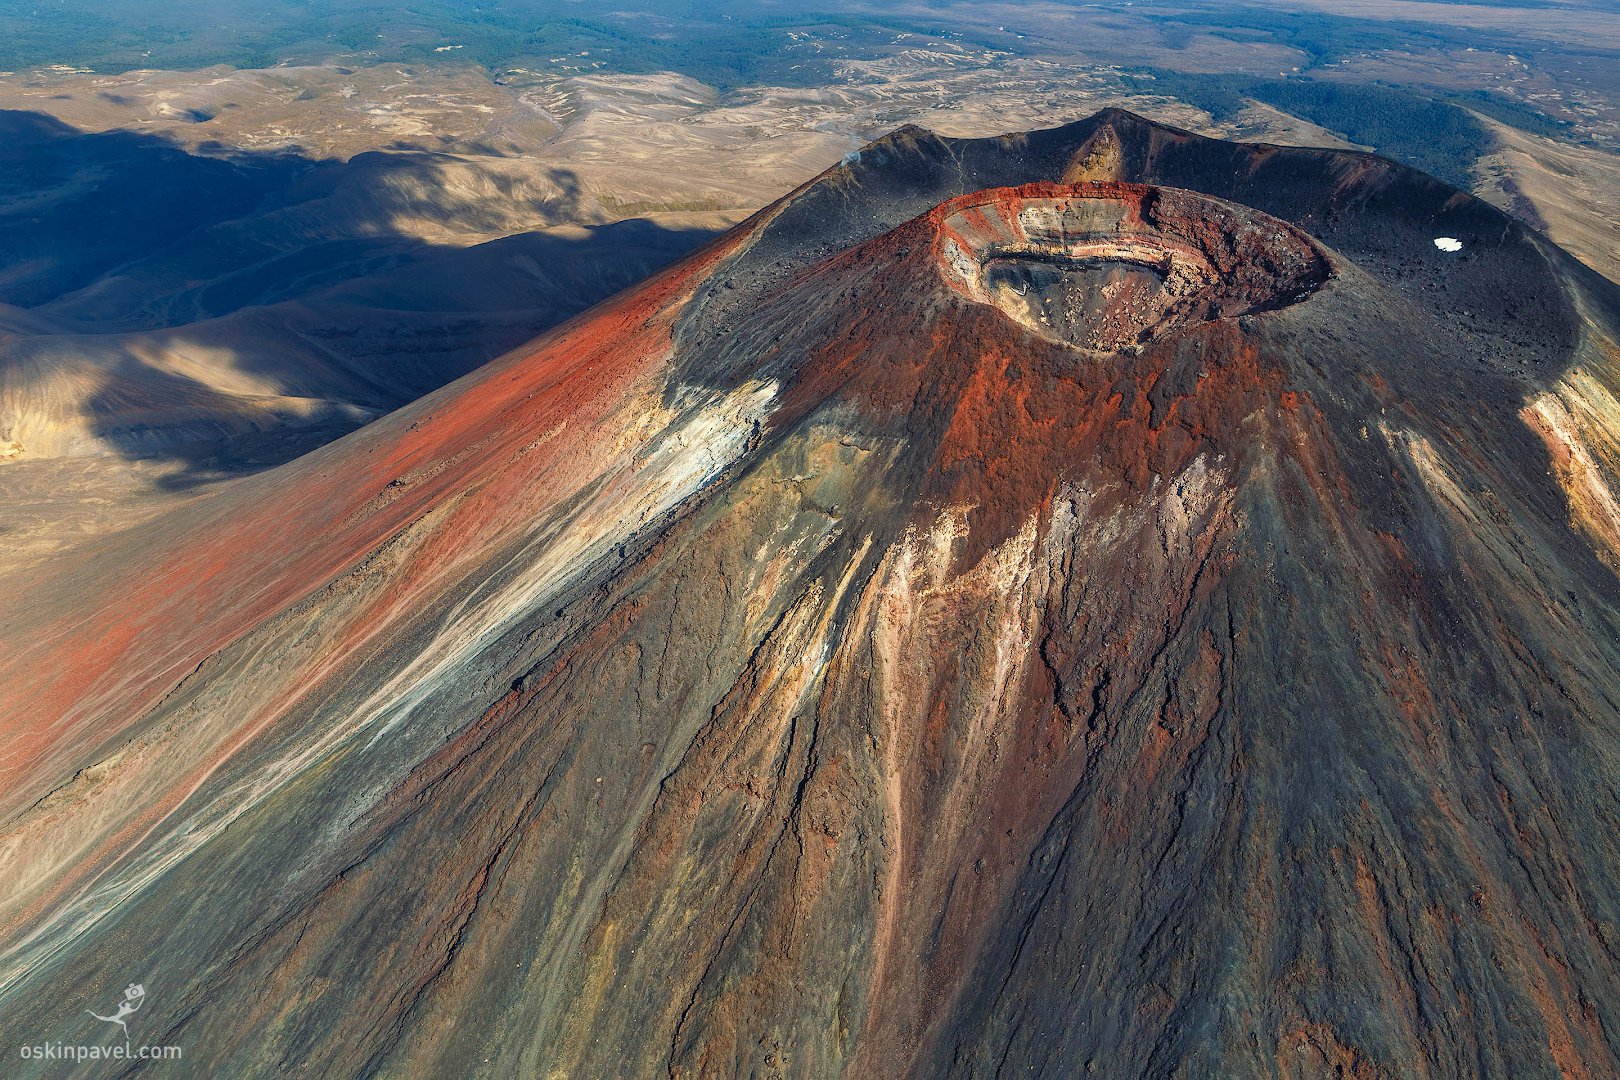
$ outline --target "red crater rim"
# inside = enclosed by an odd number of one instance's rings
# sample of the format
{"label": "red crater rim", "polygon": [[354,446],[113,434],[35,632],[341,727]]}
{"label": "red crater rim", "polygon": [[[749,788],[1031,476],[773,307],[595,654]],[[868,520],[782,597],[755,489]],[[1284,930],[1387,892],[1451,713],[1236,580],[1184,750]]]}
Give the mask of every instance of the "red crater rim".
{"label": "red crater rim", "polygon": [[941,271],[951,287],[975,302],[991,305],[1042,338],[1095,353],[1130,352],[1183,326],[1283,308],[1309,298],[1332,275],[1328,256],[1299,229],[1253,209],[1182,189],[1094,180],[1071,185],[1047,183],[985,190],[945,202],[930,213]]}

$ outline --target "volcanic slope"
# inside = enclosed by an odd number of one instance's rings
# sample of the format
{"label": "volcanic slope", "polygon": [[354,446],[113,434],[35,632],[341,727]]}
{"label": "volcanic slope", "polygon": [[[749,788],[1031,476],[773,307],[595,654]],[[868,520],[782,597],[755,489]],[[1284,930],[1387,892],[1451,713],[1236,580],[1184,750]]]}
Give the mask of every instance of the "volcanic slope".
{"label": "volcanic slope", "polygon": [[[1109,111],[1065,128],[981,141],[897,131],[655,278],[472,375],[313,453],[50,565],[9,607],[1,652],[0,1045],[95,1041],[120,986],[143,984],[137,1042],[183,1046],[186,1075],[638,1076],[1594,1077],[1620,1074],[1620,508],[1620,291],[1496,209],[1388,161],[1352,152],[1227,145]],[[60,1064],[12,1058],[10,1075],[61,1075]],[[82,1075],[135,1075],[140,1064],[83,1063]]]}

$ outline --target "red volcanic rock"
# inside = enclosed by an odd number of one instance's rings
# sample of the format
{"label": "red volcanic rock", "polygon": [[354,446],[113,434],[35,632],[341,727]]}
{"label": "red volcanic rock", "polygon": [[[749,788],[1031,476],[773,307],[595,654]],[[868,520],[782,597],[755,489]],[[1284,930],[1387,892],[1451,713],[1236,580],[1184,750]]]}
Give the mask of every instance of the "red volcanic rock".
{"label": "red volcanic rock", "polygon": [[1192,192],[1094,180],[1076,185],[1036,184],[977,193],[948,201],[929,214],[949,283],[974,300],[993,304],[1037,335],[1093,350],[1116,351],[1173,333],[1187,323],[1275,309],[1307,298],[1328,276],[1328,263],[1306,235],[1281,221]]}
{"label": "red volcanic rock", "polygon": [[1494,209],[1387,161],[1353,153],[1220,144],[1112,111],[1067,128],[995,140],[946,141],[911,128],[880,141],[667,273],[410,407],[224,496],[114,537],[14,601],[1,652],[0,1044],[79,1043],[102,1035],[78,1009],[141,982],[140,1042],[179,1045],[195,1075],[628,1076],[1599,1076],[1620,1073],[1620,855],[1613,844],[1620,691],[1617,290]]}

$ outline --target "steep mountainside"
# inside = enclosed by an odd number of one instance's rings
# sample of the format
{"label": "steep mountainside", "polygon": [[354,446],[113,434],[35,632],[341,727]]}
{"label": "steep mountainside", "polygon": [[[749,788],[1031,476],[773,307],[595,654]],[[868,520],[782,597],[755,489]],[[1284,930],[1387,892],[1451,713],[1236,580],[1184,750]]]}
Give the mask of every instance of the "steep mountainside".
{"label": "steep mountainside", "polygon": [[[493,364],[320,450],[50,565],[10,607],[0,647],[0,1044],[106,1039],[84,1010],[143,984],[135,1041],[183,1046],[188,1075],[1600,1077],[1620,1072],[1620,510],[1620,290],[1492,207],[1378,157],[1214,142],[1111,111],[1065,128],[981,141],[897,131],[660,275]],[[140,1064],[84,1063],[82,1075],[136,1075]],[[58,1064],[12,1059],[17,1075],[61,1075]]]}

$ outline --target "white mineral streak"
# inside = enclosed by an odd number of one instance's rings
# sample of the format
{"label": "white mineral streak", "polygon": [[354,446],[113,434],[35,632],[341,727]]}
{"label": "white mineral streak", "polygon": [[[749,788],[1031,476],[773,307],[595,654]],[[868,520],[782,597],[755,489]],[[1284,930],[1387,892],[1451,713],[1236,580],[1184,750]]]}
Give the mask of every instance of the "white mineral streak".
{"label": "white mineral streak", "polygon": [[317,736],[237,784],[211,793],[204,803],[187,802],[145,836],[124,865],[58,907],[0,959],[0,994],[281,788],[352,739],[369,732],[368,749],[411,718],[416,709],[483,650],[592,565],[697,492],[745,451],[756,422],[765,420],[779,385],[751,382],[684,416],[679,426],[656,434],[619,461],[625,462],[580,509],[554,529],[537,529],[529,542],[503,567],[493,568],[487,579],[504,583],[485,591],[474,591],[448,613],[433,640],[343,720],[324,725]]}

